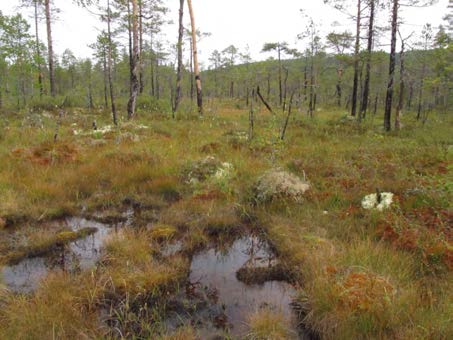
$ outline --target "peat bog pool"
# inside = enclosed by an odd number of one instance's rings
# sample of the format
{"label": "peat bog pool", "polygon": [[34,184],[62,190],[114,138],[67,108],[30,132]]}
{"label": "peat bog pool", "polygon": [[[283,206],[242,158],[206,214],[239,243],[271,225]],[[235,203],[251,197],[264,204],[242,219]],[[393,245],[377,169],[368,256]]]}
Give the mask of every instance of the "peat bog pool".
{"label": "peat bog pool", "polygon": [[[190,272],[184,288],[167,302],[166,312],[162,319],[167,330],[171,332],[181,326],[189,323],[197,329],[201,338],[243,338],[249,332],[248,317],[263,308],[279,313],[288,321],[292,338],[297,339],[310,339],[314,338],[299,327],[298,316],[291,305],[296,291],[279,269],[281,265],[267,241],[254,234],[247,234],[224,246],[215,244],[191,256]],[[26,258],[14,265],[4,266],[1,272],[3,281],[13,293],[32,293],[38,286],[40,281],[52,271],[62,270],[72,272],[93,268],[101,258],[104,244],[108,237],[130,223],[130,219],[114,223],[106,223],[81,217],[69,217],[56,222],[75,232],[84,228],[94,228],[96,231],[90,235],[72,242],[45,255],[31,258]],[[164,257],[172,256],[183,251],[185,245],[181,239],[163,245],[160,254]]]}
{"label": "peat bog pool", "polygon": [[72,272],[89,269],[95,266],[101,255],[102,248],[108,236],[119,229],[120,225],[111,225],[79,217],[70,217],[53,222],[62,224],[72,231],[76,232],[85,228],[95,228],[95,232],[83,238],[76,240],[65,246],[41,256],[23,259],[18,264],[4,266],[1,272],[3,281],[10,290],[17,293],[31,293],[38,287],[40,280],[47,276],[52,270],[62,270]]}
{"label": "peat bog pool", "polygon": [[[213,338],[217,336],[221,338],[226,335],[236,338],[242,338],[248,334],[248,317],[263,307],[283,314],[286,320],[290,320],[291,333],[294,339],[312,339],[298,325],[297,316],[291,305],[294,296],[296,292],[291,284],[273,275],[272,269],[276,268],[279,264],[268,243],[257,236],[247,235],[238,239],[229,247],[222,249],[213,247],[196,254],[192,258],[186,291],[169,304],[170,316],[166,319],[167,328],[174,329],[187,323],[197,326],[203,338]],[[245,267],[252,274],[256,272],[260,278],[258,283],[241,281],[241,276],[237,273]]]}

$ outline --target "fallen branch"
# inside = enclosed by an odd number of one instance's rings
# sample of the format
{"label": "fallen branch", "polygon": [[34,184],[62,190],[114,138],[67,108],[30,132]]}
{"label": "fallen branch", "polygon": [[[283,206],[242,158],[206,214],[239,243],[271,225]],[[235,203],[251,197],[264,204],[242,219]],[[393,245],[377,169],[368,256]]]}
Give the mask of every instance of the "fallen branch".
{"label": "fallen branch", "polygon": [[260,92],[260,88],[258,85],[257,90],[257,94],[260,99],[266,107],[271,113],[275,115],[275,113],[270,106],[265,100],[262,96]]}

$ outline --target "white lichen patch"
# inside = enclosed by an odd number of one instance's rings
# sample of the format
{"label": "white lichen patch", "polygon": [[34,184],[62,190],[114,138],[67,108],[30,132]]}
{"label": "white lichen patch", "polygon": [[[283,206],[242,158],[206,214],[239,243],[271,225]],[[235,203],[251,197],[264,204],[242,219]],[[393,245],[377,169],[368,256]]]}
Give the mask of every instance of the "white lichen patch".
{"label": "white lichen patch", "polygon": [[256,193],[256,199],[263,202],[273,200],[277,198],[288,198],[296,201],[300,201],[304,193],[310,188],[310,184],[297,176],[281,169],[267,171],[258,181],[255,187]]}
{"label": "white lichen patch", "polygon": [[393,195],[395,194],[388,192],[382,192],[384,193],[380,193],[381,198],[379,203],[378,198],[378,194],[376,193],[370,194],[364,197],[362,200],[361,205],[362,203],[362,208],[369,210],[374,209],[380,211],[381,211],[390,207],[393,201]]}
{"label": "white lichen patch", "polygon": [[218,180],[229,178],[233,169],[233,165],[232,164],[227,162],[223,162],[219,168],[217,170],[214,175],[214,178]]}

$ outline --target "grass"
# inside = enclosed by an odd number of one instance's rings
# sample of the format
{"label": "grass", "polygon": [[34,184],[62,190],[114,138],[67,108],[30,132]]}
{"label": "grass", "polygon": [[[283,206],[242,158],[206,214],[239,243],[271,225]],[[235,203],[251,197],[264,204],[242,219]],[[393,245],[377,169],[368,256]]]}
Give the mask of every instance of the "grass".
{"label": "grass", "polygon": [[[403,117],[405,126],[399,133],[382,134],[379,118],[367,120],[361,126],[343,119],[337,111],[320,111],[313,120],[296,113],[290,123],[285,141],[277,141],[280,120],[260,111],[256,116],[254,140],[249,143],[240,132],[247,131],[247,111],[218,106],[215,114],[199,119],[186,117],[175,120],[143,115],[138,120],[103,135],[88,133],[94,117],[100,127],[110,124],[108,115],[90,115],[80,110],[64,117],[57,144],[51,143],[55,122],[53,117],[43,117],[44,128],[20,127],[20,114],[5,116],[0,140],[0,192],[0,229],[7,234],[13,226],[25,245],[12,238],[1,237],[0,252],[3,257],[20,250],[23,255],[58,241],[61,230],[46,229],[40,222],[69,214],[122,211],[125,205],[137,206],[143,218],[107,242],[103,259],[95,270],[74,274],[52,274],[32,296],[23,296],[1,291],[0,338],[64,338],[124,336],[138,336],[168,339],[197,338],[196,330],[190,325],[169,333],[161,323],[166,297],[177,292],[187,275],[190,254],[209,243],[233,237],[251,226],[261,228],[299,288],[296,299],[304,325],[326,339],[375,338],[447,339],[453,335],[451,316],[453,312],[451,223],[452,179],[451,116],[437,114],[423,126],[408,114]],[[261,203],[256,201],[254,189],[261,175],[273,168],[281,168],[309,181],[311,186],[299,203],[284,199]],[[262,309],[250,318],[250,339],[284,339],[289,336],[286,321],[275,311]],[[208,156],[214,156],[219,163],[228,162],[232,167],[227,177],[216,177],[214,168],[190,184],[186,176]],[[391,208],[382,212],[362,210],[360,201],[366,195],[377,191],[395,193],[395,201]],[[160,245],[176,239],[183,240],[185,253],[166,259],[157,255]],[[66,242],[76,235],[64,234]],[[84,130],[76,136],[72,130]],[[143,228],[151,222],[150,230]]]}
{"label": "grass", "polygon": [[297,339],[297,336],[291,331],[291,327],[288,319],[280,312],[271,310],[268,308],[263,308],[249,316],[249,324],[250,330],[247,339],[254,340],[274,340],[293,339]]}

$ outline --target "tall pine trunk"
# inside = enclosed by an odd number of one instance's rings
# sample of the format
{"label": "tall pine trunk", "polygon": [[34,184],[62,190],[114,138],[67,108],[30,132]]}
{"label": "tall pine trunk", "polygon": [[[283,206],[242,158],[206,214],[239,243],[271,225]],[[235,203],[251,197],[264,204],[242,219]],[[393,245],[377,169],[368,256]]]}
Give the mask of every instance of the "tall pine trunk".
{"label": "tall pine trunk", "polygon": [[394,78],[396,58],[396,38],[397,30],[398,8],[398,0],[393,0],[392,20],[391,33],[391,47],[389,61],[389,75],[387,88],[385,105],[384,122],[384,127],[385,131],[391,131],[391,115],[393,96]]}
{"label": "tall pine trunk", "polygon": [[[138,0],[139,10],[139,55],[142,56],[143,54],[143,25],[142,0]],[[139,93],[142,94],[144,90],[144,79],[143,64],[142,66],[140,62],[139,69]]]}
{"label": "tall pine trunk", "polygon": [[40,97],[42,98],[44,92],[43,83],[42,67],[41,62],[41,54],[39,41],[38,16],[38,0],[34,0],[34,10],[35,32],[35,38],[36,50],[38,61],[37,65],[38,69],[38,82]]}
{"label": "tall pine trunk", "polygon": [[279,72],[279,79],[278,77],[279,85],[279,102],[280,108],[282,105],[282,100],[283,102],[282,93],[282,72],[281,53],[281,47],[279,42],[277,45],[278,56]]}
{"label": "tall pine trunk", "polygon": [[184,12],[184,0],[180,0],[179,17],[178,37],[177,50],[177,64],[176,87],[176,91],[174,104],[173,109],[173,119],[175,116],[175,114],[178,108],[181,96],[182,67],[183,59],[182,46],[183,42],[184,30],[183,20]]}
{"label": "tall pine trunk", "polygon": [[138,96],[139,88],[138,72],[140,61],[139,51],[138,22],[139,13],[138,12],[138,5],[137,0],[131,0],[132,6],[132,40],[133,45],[132,52],[131,87],[131,92],[127,107],[128,115],[128,119],[132,119],[135,115],[137,96]]}
{"label": "tall pine trunk", "polygon": [[358,82],[359,66],[360,39],[361,12],[361,0],[357,0],[357,7],[356,30],[356,37],[354,55],[354,74],[353,83],[352,98],[352,102],[351,115],[354,116],[356,115],[357,107]]}
{"label": "tall pine trunk", "polygon": [[107,0],[107,12],[108,44],[107,69],[110,92],[111,107],[113,122],[116,127],[118,125],[116,108],[115,103],[115,96],[113,80],[112,75],[112,48],[111,17],[110,4],[110,0]]}
{"label": "tall pine trunk", "polygon": [[405,46],[404,39],[401,39],[400,63],[400,79],[399,98],[398,105],[396,110],[395,119],[395,130],[399,130],[401,126],[400,122],[400,118],[402,113],[404,101],[405,81],[404,77],[405,67],[405,62],[404,58],[405,58],[404,52]]}
{"label": "tall pine trunk", "polygon": [[108,51],[104,50],[103,55],[103,73],[104,75],[103,79],[104,87],[104,106],[106,110],[108,106],[108,77],[107,58],[107,52]]}
{"label": "tall pine trunk", "polygon": [[359,118],[365,117],[368,108],[369,94],[370,85],[371,69],[371,61],[373,42],[374,28],[375,6],[375,0],[370,0],[370,14],[368,31],[367,44],[367,48],[366,71],[362,102],[361,105]]}
{"label": "tall pine trunk", "polygon": [[201,79],[200,76],[198,60],[197,42],[196,33],[196,27],[194,13],[192,4],[192,0],[187,0],[191,20],[192,36],[192,46],[194,69],[196,85],[197,95],[197,101],[198,111],[200,115],[203,115],[203,107]]}
{"label": "tall pine trunk", "polygon": [[49,71],[50,91],[51,95],[53,98],[56,94],[55,82],[54,61],[53,47],[52,36],[51,19],[50,0],[45,0],[44,5],[45,3],[45,7],[46,25],[47,31],[48,53],[48,61]]}
{"label": "tall pine trunk", "polygon": [[131,1],[127,0],[127,10],[128,18],[127,16],[128,22],[127,21],[128,27],[128,40],[129,60],[129,96],[131,96],[132,92],[132,83],[133,61],[132,32],[131,16],[132,17],[130,6],[130,2]]}

